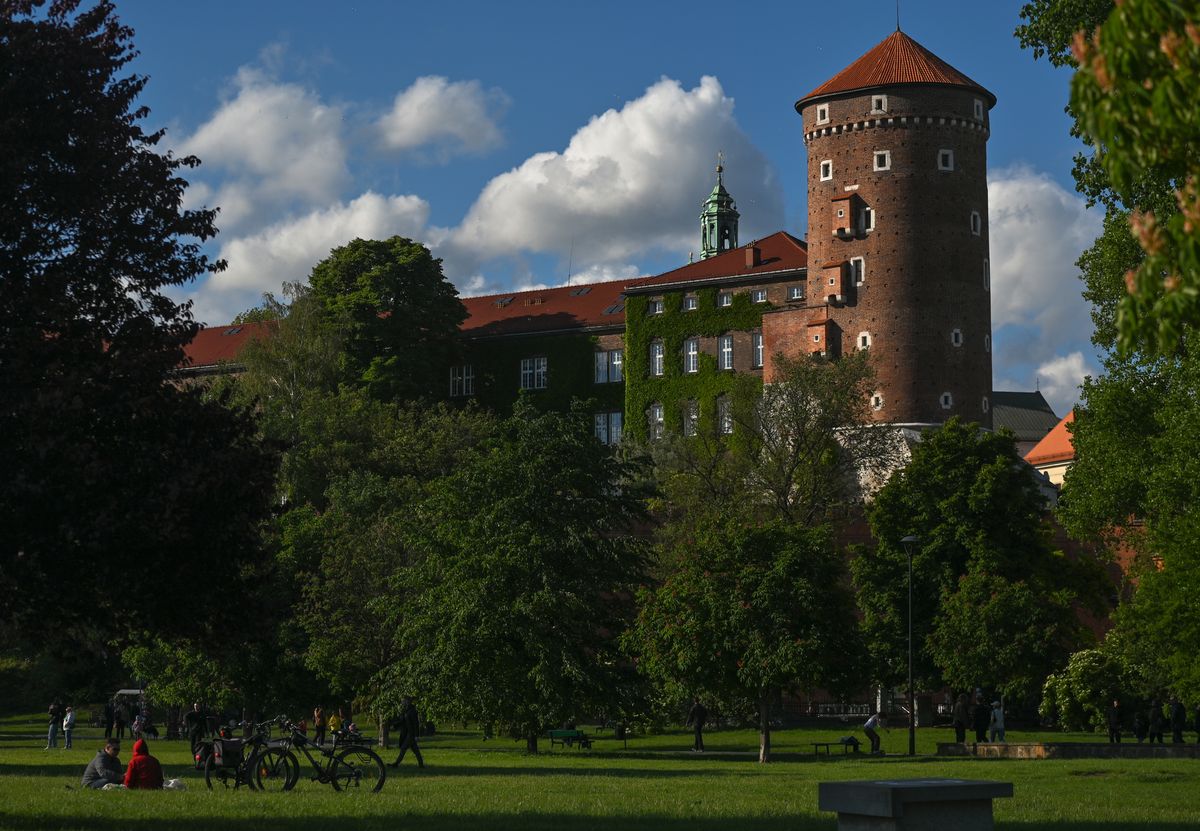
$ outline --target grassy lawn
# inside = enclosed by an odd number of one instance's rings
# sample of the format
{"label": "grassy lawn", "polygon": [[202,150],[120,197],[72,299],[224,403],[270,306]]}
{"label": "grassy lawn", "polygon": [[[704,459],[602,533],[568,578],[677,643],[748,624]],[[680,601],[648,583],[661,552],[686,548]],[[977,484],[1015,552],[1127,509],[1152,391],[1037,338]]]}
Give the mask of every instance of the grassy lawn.
{"label": "grassy lawn", "polygon": [[[690,735],[682,732],[631,739],[627,750],[614,739],[599,739],[591,751],[557,749],[529,758],[519,744],[505,740],[482,741],[477,733],[445,733],[424,743],[427,768],[420,772],[408,757],[400,771],[392,770],[381,794],[339,793],[305,779],[290,794],[206,791],[202,775],[191,769],[183,742],[153,741],[152,748],[170,775],[186,780],[186,792],[90,792],[77,789],[82,770],[101,743],[97,729],[76,730],[74,750],[43,751],[44,739],[20,738],[42,730],[43,720],[26,717],[0,720],[0,829],[110,829],[114,831],[182,831],[300,829],[414,829],[611,829],[780,831],[791,829],[834,831],[835,816],[816,811],[817,783],[830,780],[925,777],[983,778],[1014,782],[1015,798],[996,802],[997,827],[1008,829],[1067,829],[1071,831],[1147,831],[1200,828],[1200,763],[1193,760],[1134,760],[1024,761],[833,757],[814,759],[809,742],[835,739],[849,729],[781,731],[775,738],[780,761],[763,767],[754,762],[757,738],[751,731],[714,731],[706,737],[707,754],[689,754]],[[1013,732],[1009,740],[1098,740],[1099,736]],[[935,742],[951,735],[946,729],[919,732],[919,752],[932,753]],[[884,734],[884,750],[902,754],[908,743],[903,729]],[[128,762],[131,747],[127,740],[121,758]]]}

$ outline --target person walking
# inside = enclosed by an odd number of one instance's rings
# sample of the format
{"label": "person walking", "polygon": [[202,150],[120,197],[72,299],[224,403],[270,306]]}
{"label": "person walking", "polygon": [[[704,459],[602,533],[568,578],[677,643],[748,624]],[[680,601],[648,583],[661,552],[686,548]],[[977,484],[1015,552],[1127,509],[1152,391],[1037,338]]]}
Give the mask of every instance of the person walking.
{"label": "person walking", "polygon": [[58,743],[57,738],[64,713],[61,704],[56,700],[48,706],[48,716],[49,720],[46,749],[58,748]]}
{"label": "person walking", "polygon": [[122,785],[124,776],[124,767],[119,760],[120,746],[119,741],[110,737],[106,741],[104,746],[90,762],[85,769],[81,781],[81,787],[92,789],[102,789],[106,784]]}
{"label": "person walking", "polygon": [[313,727],[314,733],[313,740],[316,745],[323,745],[325,738],[327,724],[323,706],[317,705],[313,711]]}
{"label": "person walking", "polygon": [[76,716],[75,712],[71,706],[67,706],[63,718],[62,725],[64,737],[64,749],[72,749],[73,746],[72,741],[73,731],[76,721]]}
{"label": "person walking", "polygon": [[956,742],[962,744],[966,742],[966,733],[969,720],[969,699],[967,693],[960,693],[953,707],[952,714],[952,720],[956,738]]}
{"label": "person walking", "polygon": [[200,705],[197,701],[185,716],[184,720],[190,747],[194,756],[202,743],[207,732],[207,718]]}
{"label": "person walking", "polygon": [[694,697],[693,701],[685,722],[685,727],[691,725],[694,731],[694,737],[693,752],[704,752],[703,729],[707,719],[708,711],[698,697]]}
{"label": "person walking", "polygon": [[1183,732],[1186,727],[1187,718],[1186,709],[1177,696],[1173,696],[1170,705],[1170,722],[1172,733],[1172,744],[1181,744],[1185,742]]}
{"label": "person walking", "polygon": [[401,703],[401,735],[399,747],[399,754],[395,761],[390,763],[389,767],[398,767],[402,761],[407,751],[411,749],[417,761],[420,769],[425,767],[418,742],[420,727],[419,714],[411,697],[405,696]]}
{"label": "person walking", "polygon": [[881,741],[877,729],[885,724],[882,714],[879,712],[874,712],[864,725],[864,733],[869,740],[871,748],[869,752],[873,755],[883,755],[881,748]]}
{"label": "person walking", "polygon": [[1005,720],[1002,702],[998,700],[992,702],[989,725],[990,743],[1005,743]]}
{"label": "person walking", "polygon": [[1119,700],[1114,698],[1111,705],[1106,712],[1106,718],[1109,743],[1117,744],[1121,743],[1121,730]]}
{"label": "person walking", "polygon": [[118,702],[114,709],[114,717],[115,737],[119,740],[124,738],[126,725],[128,724],[129,716],[129,712],[124,702]]}
{"label": "person walking", "polygon": [[1135,711],[1133,723],[1133,730],[1134,736],[1139,744],[1143,742],[1147,737],[1148,729],[1146,717],[1143,711],[1139,709]]}
{"label": "person walking", "polygon": [[1152,744],[1156,742],[1161,744],[1164,743],[1163,734],[1163,725],[1164,721],[1162,707],[1158,699],[1152,699],[1148,715],[1149,729],[1149,742]]}
{"label": "person walking", "polygon": [[991,709],[987,704],[982,696],[982,693],[977,693],[977,700],[973,712],[973,722],[976,743],[987,743],[987,733],[991,720]]}
{"label": "person walking", "polygon": [[114,704],[111,699],[105,703],[104,708],[103,715],[105,727],[104,738],[108,739],[113,737],[114,713]]}

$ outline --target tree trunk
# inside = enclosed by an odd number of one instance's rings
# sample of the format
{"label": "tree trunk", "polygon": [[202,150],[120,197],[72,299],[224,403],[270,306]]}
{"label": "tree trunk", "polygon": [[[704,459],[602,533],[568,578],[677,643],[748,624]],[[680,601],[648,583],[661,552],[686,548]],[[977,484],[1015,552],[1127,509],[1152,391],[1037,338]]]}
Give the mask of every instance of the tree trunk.
{"label": "tree trunk", "polygon": [[770,723],[770,711],[771,697],[768,690],[761,690],[760,695],[759,710],[760,726],[760,747],[759,762],[764,764],[770,761],[771,744]]}
{"label": "tree trunk", "polygon": [[527,754],[534,755],[538,754],[538,736],[536,732],[530,732],[527,737]]}
{"label": "tree trunk", "polygon": [[382,748],[386,748],[388,744],[389,734],[389,722],[387,717],[380,715],[378,718],[378,746]]}

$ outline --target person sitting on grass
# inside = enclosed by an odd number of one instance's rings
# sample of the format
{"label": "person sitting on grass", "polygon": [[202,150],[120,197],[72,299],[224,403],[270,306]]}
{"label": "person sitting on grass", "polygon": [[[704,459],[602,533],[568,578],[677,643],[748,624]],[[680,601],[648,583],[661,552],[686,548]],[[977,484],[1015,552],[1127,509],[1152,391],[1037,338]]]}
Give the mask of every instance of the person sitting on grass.
{"label": "person sitting on grass", "polygon": [[161,765],[158,760],[150,754],[145,739],[138,739],[135,743],[133,749],[133,756],[125,773],[124,780],[125,787],[129,789],[161,789],[164,783]]}
{"label": "person sitting on grass", "polygon": [[95,789],[100,789],[109,784],[121,785],[124,774],[124,767],[119,759],[120,743],[117,739],[111,738],[106,741],[105,745],[89,763],[85,769],[81,782],[81,787]]}

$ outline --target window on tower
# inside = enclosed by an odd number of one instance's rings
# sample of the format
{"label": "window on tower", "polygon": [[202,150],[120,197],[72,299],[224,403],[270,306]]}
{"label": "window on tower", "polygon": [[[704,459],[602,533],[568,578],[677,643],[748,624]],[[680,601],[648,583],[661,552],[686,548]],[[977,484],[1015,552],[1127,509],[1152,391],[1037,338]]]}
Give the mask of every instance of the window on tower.
{"label": "window on tower", "polygon": [[828,105],[818,105],[816,112],[816,124],[824,124],[830,121]]}
{"label": "window on tower", "polygon": [[888,108],[888,100],[886,95],[872,95],[871,113],[874,114],[886,113]]}
{"label": "window on tower", "polygon": [[881,393],[875,391],[871,398],[871,405],[874,410],[882,410],[884,402]]}
{"label": "window on tower", "polygon": [[971,211],[970,221],[971,233],[976,236],[980,236],[982,227],[981,216],[977,211]]}
{"label": "window on tower", "polygon": [[832,164],[832,160],[825,160],[820,162],[820,181],[826,181],[831,180],[833,176]]}
{"label": "window on tower", "polygon": [[986,257],[983,261],[983,284],[985,291],[990,291],[990,261]]}
{"label": "window on tower", "polygon": [[854,286],[862,286],[865,282],[865,257],[854,257],[849,260],[850,273]]}
{"label": "window on tower", "polygon": [[961,347],[963,343],[963,335],[961,330],[956,328],[957,329],[952,330],[951,337],[952,346]]}
{"label": "window on tower", "polygon": [[984,105],[983,101],[979,99],[975,99],[973,103],[974,116],[976,120],[982,121],[984,118]]}
{"label": "window on tower", "polygon": [[981,406],[982,412],[987,413],[990,408],[989,400],[986,396],[982,398]]}
{"label": "window on tower", "polygon": [[859,220],[859,227],[862,233],[873,231],[875,227],[875,216],[872,208],[864,206],[860,209]]}
{"label": "window on tower", "polygon": [[857,343],[857,349],[862,350],[869,349],[871,345],[872,339],[869,332],[864,331],[859,333]]}
{"label": "window on tower", "polygon": [[984,345],[985,353],[990,353],[991,347],[991,338],[990,334],[984,335]]}
{"label": "window on tower", "polygon": [[941,171],[954,171],[954,154],[952,149],[940,149],[938,152],[938,169]]}
{"label": "window on tower", "polygon": [[876,150],[873,154],[873,171],[886,171],[890,170],[890,150]]}
{"label": "window on tower", "polygon": [[953,395],[949,392],[942,392],[940,402],[943,409],[951,409],[953,406]]}

